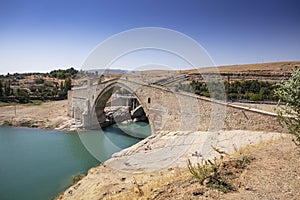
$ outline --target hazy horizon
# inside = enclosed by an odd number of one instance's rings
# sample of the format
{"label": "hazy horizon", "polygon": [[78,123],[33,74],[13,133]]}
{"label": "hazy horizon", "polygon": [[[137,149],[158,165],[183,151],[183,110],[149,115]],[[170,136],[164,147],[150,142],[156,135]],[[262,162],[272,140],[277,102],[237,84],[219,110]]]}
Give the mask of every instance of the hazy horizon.
{"label": "hazy horizon", "polygon": [[[181,70],[179,69],[163,69],[159,68],[143,69],[126,69],[126,67],[122,68],[91,68],[87,70],[86,71],[95,71],[100,70],[98,71],[105,70],[113,70],[118,71],[116,70],[123,71],[139,71],[158,70]],[[63,70],[71,68],[73,68],[79,71],[81,70],[85,71],[85,70],[82,69],[77,67],[71,66],[70,67],[60,68],[54,68],[50,70],[46,71],[22,71],[14,72],[0,73],[0,75],[7,75],[7,73],[11,74],[20,73],[18,74],[31,73],[48,73],[55,70]],[[261,64],[276,63],[300,63],[300,59],[299,61],[279,61],[271,62],[253,63],[247,63],[239,64],[225,65],[211,66],[207,66],[207,68],[214,67],[227,67],[238,65],[236,66],[249,65]],[[184,70],[195,69],[199,69],[196,67],[193,67],[184,69]]]}

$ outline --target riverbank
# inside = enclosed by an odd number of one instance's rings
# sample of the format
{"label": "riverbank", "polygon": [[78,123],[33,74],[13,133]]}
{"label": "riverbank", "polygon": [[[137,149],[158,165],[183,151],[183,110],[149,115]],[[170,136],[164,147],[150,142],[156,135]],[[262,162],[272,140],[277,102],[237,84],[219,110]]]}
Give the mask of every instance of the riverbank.
{"label": "riverbank", "polygon": [[21,104],[9,106],[4,106],[0,107],[0,125],[15,126],[28,127],[32,128],[51,129],[70,131],[75,130],[74,126],[76,121],[67,116],[67,110],[68,100],[63,100],[59,101],[54,101],[44,102],[39,105],[31,105]]}
{"label": "riverbank", "polygon": [[[187,160],[190,159],[194,164],[204,159],[212,159],[221,155],[218,152],[224,152],[229,155],[235,153],[240,149],[252,145],[266,143],[271,144],[284,141],[290,145],[287,148],[291,151],[292,145],[289,139],[284,139],[286,135],[278,133],[245,131],[239,130],[233,131],[220,131],[214,134],[216,141],[214,150],[207,152],[204,156],[200,153],[207,140],[207,136],[213,136],[206,132],[194,132],[196,133],[180,132],[163,133],[149,137],[137,144],[113,155],[114,156],[103,164],[90,170],[87,176],[77,183],[69,188],[56,199],[150,199],[154,199],[163,194],[169,194],[168,199],[177,199],[177,195],[170,190],[163,189],[165,184],[172,184],[172,182],[181,178],[183,181],[191,178],[186,168]],[[267,151],[271,151],[275,154],[282,149],[276,148]],[[181,198],[192,198],[191,194],[185,194]],[[264,168],[266,174],[270,173],[267,168]],[[182,188],[182,193],[187,189]],[[190,187],[188,182],[186,187]],[[291,175],[286,174],[287,178]],[[284,145],[279,146],[284,148]],[[267,158],[267,153],[264,157]]]}
{"label": "riverbank", "polygon": [[235,190],[226,194],[216,190],[210,189],[200,185],[197,179],[193,178],[187,169],[173,168],[155,173],[148,175],[142,176],[134,175],[135,178],[131,177],[132,184],[137,179],[137,183],[128,188],[107,194],[104,199],[154,199],[159,200],[170,199],[174,200],[191,199],[281,199],[298,199],[300,195],[300,158],[296,147],[289,138],[268,142],[264,142],[253,146],[249,146],[232,155],[225,157],[224,161],[232,161],[246,157],[252,160],[244,169],[240,171],[229,165],[227,169],[231,184],[235,187]]}

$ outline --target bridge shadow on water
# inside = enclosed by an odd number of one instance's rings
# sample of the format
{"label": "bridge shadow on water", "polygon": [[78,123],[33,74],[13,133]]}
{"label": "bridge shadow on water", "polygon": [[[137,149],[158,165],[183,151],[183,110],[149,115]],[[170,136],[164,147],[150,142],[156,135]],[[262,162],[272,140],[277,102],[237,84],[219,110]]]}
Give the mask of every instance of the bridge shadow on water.
{"label": "bridge shadow on water", "polygon": [[87,149],[98,161],[103,162],[111,157],[113,153],[119,152],[123,149],[127,148],[139,142],[145,138],[151,135],[151,129],[149,124],[145,122],[137,122],[133,123],[124,124],[118,123],[111,126],[97,130],[87,130],[78,134],[82,142]]}
{"label": "bridge shadow on water", "polygon": [[112,132],[115,134],[125,134],[135,138],[143,139],[151,135],[151,130],[149,124],[150,123],[142,122],[134,122],[136,123],[120,124],[115,124],[111,126],[104,128],[105,133],[106,132]]}

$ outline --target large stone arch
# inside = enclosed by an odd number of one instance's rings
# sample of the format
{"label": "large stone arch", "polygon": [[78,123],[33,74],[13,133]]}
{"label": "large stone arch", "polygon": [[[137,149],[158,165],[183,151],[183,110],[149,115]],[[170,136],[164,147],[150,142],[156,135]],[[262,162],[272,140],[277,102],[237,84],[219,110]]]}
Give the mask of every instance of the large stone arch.
{"label": "large stone arch", "polygon": [[122,88],[130,92],[138,101],[143,108],[147,118],[148,118],[151,129],[152,134],[153,134],[155,130],[154,131],[153,119],[152,121],[151,116],[149,113],[149,109],[147,105],[149,102],[150,104],[149,99],[150,97],[146,99],[142,99],[141,96],[136,89],[137,88],[133,88],[126,84],[116,81],[107,84],[106,83],[104,88],[99,88],[93,96],[94,96],[93,101],[91,107],[91,111],[95,114],[98,121],[99,122],[105,117],[104,113],[104,109],[106,106],[106,104],[109,99],[113,93],[115,88]]}

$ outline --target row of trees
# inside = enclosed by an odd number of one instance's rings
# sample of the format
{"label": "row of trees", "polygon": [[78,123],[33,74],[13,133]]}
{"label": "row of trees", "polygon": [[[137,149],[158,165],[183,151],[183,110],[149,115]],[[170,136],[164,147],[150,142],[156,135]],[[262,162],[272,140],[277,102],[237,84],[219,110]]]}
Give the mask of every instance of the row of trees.
{"label": "row of trees", "polygon": [[0,100],[5,101],[14,101],[16,100],[21,103],[27,103],[31,101],[29,100],[37,100],[58,99],[66,99],[68,94],[68,90],[70,90],[72,86],[71,79],[72,78],[67,78],[66,80],[61,82],[60,85],[51,83],[50,82],[46,82],[43,84],[38,86],[34,85],[29,88],[19,88],[14,91],[10,86],[9,82],[5,82],[4,85],[1,80],[0,82]]}
{"label": "row of trees", "polygon": [[22,103],[27,103],[31,101],[32,100],[47,100],[62,99],[66,99],[67,97],[68,90],[70,90],[72,86],[72,82],[71,77],[67,77],[64,81],[60,81],[60,83],[56,82],[50,82],[40,77],[34,80],[35,84],[25,87],[17,86],[20,87],[16,89],[12,89],[17,87],[12,86],[11,81],[12,80],[1,80],[0,78],[0,101],[4,101],[9,102],[16,101]]}
{"label": "row of trees", "polygon": [[60,69],[58,70],[54,70],[48,73],[33,72],[27,73],[14,73],[12,74],[8,73],[5,75],[0,75],[0,79],[16,79],[21,80],[19,79],[24,79],[29,76],[36,76],[49,77],[54,78],[63,79],[63,80],[69,77],[73,79],[75,78],[78,73],[78,70],[74,69],[72,66],[71,68],[64,70]]}
{"label": "row of trees", "polygon": [[228,94],[228,98],[231,99],[248,99],[254,101],[261,101],[266,100],[273,101],[277,101],[277,97],[274,94],[273,90],[277,87],[276,84],[267,82],[260,82],[256,80],[242,80],[244,81],[239,81],[229,82],[225,81],[224,85]]}
{"label": "row of trees", "polygon": [[200,96],[211,97],[218,99],[226,99],[226,97],[231,100],[242,99],[254,101],[261,101],[265,100],[276,101],[277,97],[274,94],[273,90],[277,87],[276,84],[267,82],[262,82],[255,80],[245,80],[229,82],[228,81],[220,82],[207,82],[209,83],[194,81],[194,80],[189,84],[180,84],[176,85],[176,90],[181,90],[194,93],[200,95]]}
{"label": "row of trees", "polygon": [[49,73],[45,74],[48,76],[52,78],[64,79],[69,78],[74,78],[72,79],[76,78],[76,76],[78,72],[78,70],[77,70],[72,67],[71,68],[64,70],[58,69],[60,70],[54,70]]}
{"label": "row of trees", "polygon": [[51,97],[56,98],[54,97],[59,97],[64,99],[67,98],[67,94],[68,90],[70,90],[72,86],[72,81],[70,77],[69,77],[65,79],[66,80],[60,82],[60,84],[55,82],[48,82],[44,80],[45,79],[35,81],[37,85],[33,85],[29,88],[31,97],[34,98],[44,99],[47,98]]}

